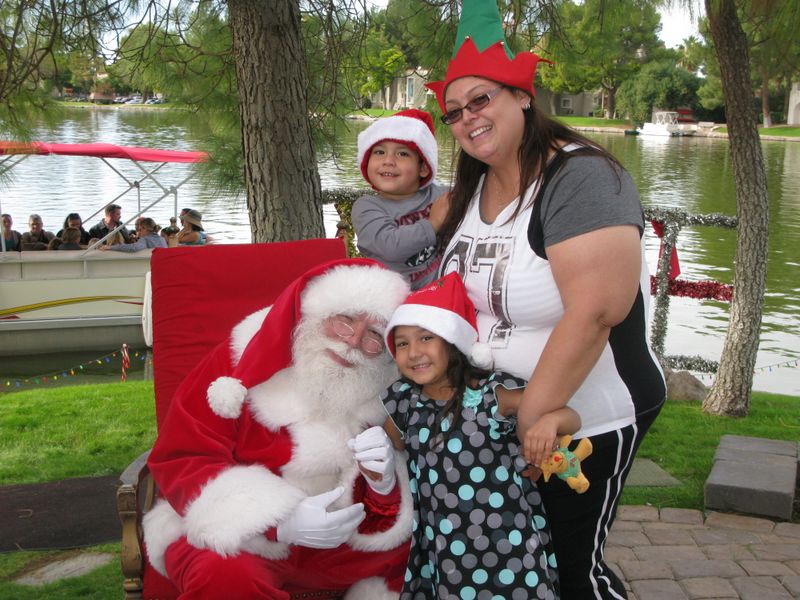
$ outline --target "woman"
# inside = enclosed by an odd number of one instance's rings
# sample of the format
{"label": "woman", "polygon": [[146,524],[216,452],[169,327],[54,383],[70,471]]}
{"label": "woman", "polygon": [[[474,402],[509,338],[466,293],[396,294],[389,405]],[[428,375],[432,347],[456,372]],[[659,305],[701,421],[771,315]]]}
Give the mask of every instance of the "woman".
{"label": "woman", "polygon": [[[578,412],[583,423],[575,438],[591,437],[595,452],[582,465],[591,487],[579,496],[560,479],[538,480],[554,539],[562,599],[625,598],[624,586],[603,561],[603,548],[634,453],[665,399],[665,386],[661,370],[646,341],[649,277],[643,255],[643,213],[633,182],[616,160],[590,140],[539,113],[533,104],[533,82],[539,57],[525,51],[514,57],[506,50],[496,4],[464,0],[458,38],[464,42],[450,64],[444,81],[429,84],[461,149],[447,216],[439,234],[445,249],[441,272],[459,271],[477,311],[480,340],[491,344],[497,368],[529,380],[518,412],[518,435],[523,442],[525,458],[536,465],[546,449],[533,447],[539,416],[567,405]],[[556,165],[541,197],[537,193],[548,166]],[[494,29],[486,26],[487,19],[496,21]]]}
{"label": "woman", "polygon": [[158,227],[154,220],[145,216],[137,220],[135,231],[136,233],[136,241],[131,243],[121,243],[103,246],[99,249],[106,251],[134,252],[150,248],[166,248],[167,244],[166,240],[158,234]]}
{"label": "woman", "polygon": [[13,220],[10,214],[4,213],[2,215],[2,224],[3,238],[5,251],[17,251],[21,250],[21,234],[17,231],[12,229],[13,225]]}
{"label": "woman", "polygon": [[181,221],[181,229],[178,233],[178,245],[204,245],[206,242],[206,234],[202,226],[202,217],[201,213],[193,209],[183,209],[179,217]]}
{"label": "woman", "polygon": [[91,237],[88,231],[83,228],[82,219],[78,213],[69,213],[65,219],[62,229],[55,236],[62,239],[64,231],[68,228],[77,228],[80,232],[80,238],[78,242],[81,246],[87,246]]}

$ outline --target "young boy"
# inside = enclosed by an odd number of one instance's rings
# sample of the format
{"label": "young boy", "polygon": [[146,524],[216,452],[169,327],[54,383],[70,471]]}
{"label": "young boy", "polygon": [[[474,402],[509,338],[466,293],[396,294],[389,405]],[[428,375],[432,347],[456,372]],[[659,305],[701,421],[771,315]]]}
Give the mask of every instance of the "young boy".
{"label": "young boy", "polygon": [[440,257],[436,252],[436,231],[441,223],[433,225],[429,218],[432,202],[448,190],[434,182],[438,160],[438,151],[431,114],[417,109],[407,109],[392,116],[379,119],[358,135],[358,160],[363,176],[376,193],[360,197],[354,204],[351,214],[359,251],[365,256],[381,261],[389,268],[407,277],[413,290],[421,288],[437,278]]}

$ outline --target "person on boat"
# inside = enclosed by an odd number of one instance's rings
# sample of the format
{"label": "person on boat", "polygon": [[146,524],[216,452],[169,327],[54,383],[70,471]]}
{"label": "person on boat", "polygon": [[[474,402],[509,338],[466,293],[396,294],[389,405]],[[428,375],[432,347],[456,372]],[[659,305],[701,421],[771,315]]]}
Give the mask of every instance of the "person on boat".
{"label": "person on boat", "polygon": [[356,600],[396,600],[402,585],[412,527],[412,502],[405,468],[398,457],[394,484],[387,488],[362,474],[348,440],[386,419],[378,393],[398,376],[383,341],[384,327],[410,290],[403,277],[368,258],[334,260],[312,268],[289,285],[271,305],[246,318],[186,376],[174,395],[147,463],[162,496],[143,519],[144,540],[151,566],[171,580],[183,598],[245,598],[249,600],[299,597]]}
{"label": "person on boat", "polygon": [[198,211],[194,209],[183,209],[179,217],[181,224],[181,229],[178,233],[178,245],[205,245],[208,239],[207,235],[202,225],[202,214]]}
{"label": "person on boat", "polygon": [[[110,232],[117,228],[122,223],[121,216],[121,206],[114,204],[110,204],[103,209],[105,215],[103,219],[89,230],[90,238],[102,239]],[[130,243],[130,232],[126,227],[122,227],[118,232],[122,237],[123,243]]]}
{"label": "person on boat", "polygon": [[56,236],[51,232],[44,230],[41,216],[37,214],[31,214],[29,218],[29,231],[21,234],[21,250],[25,251],[36,250],[47,250],[49,242]]}
{"label": "person on boat", "polygon": [[436,250],[436,233],[442,222],[430,220],[431,204],[448,190],[435,182],[438,160],[438,148],[434,133],[433,119],[428,112],[416,109],[409,109],[377,120],[358,135],[357,160],[363,177],[375,192],[357,198],[352,208],[351,219],[357,239],[358,248],[362,255],[378,260],[409,279],[412,289],[419,289],[437,278],[440,257]]}
{"label": "person on boat", "polygon": [[85,246],[87,245],[92,237],[89,232],[84,229],[81,216],[77,213],[69,213],[65,219],[62,229],[57,232],[56,237],[63,238],[64,231],[68,228],[75,228],[79,230],[80,236],[79,244]]}
{"label": "person on boat", "polygon": [[137,219],[136,232],[136,241],[125,244],[118,244],[101,246],[101,250],[105,251],[134,252],[150,248],[166,248],[167,244],[166,240],[158,234],[159,228],[153,219],[146,217]]}
{"label": "person on boat", "polygon": [[21,250],[21,234],[17,231],[12,229],[13,225],[13,220],[10,214],[6,213],[2,213],[3,248],[7,251],[17,251]]}
{"label": "person on boat", "polygon": [[512,53],[507,45],[496,2],[463,0],[455,52],[443,81],[426,84],[435,93],[445,121],[460,147],[455,184],[440,235],[443,246],[442,273],[459,272],[476,309],[480,341],[491,345],[496,367],[528,381],[518,411],[518,431],[526,460],[534,464],[533,440],[542,424],[540,416],[568,405],[580,415],[582,425],[574,440],[590,437],[595,451],[581,466],[591,485],[585,494],[577,494],[559,477],[538,482],[553,537],[562,600],[627,598],[624,585],[604,561],[604,548],[626,477],[640,443],[665,402],[666,387],[660,365],[647,340],[647,319],[650,285],[643,245],[644,216],[638,193],[629,174],[606,150],[559,122],[544,115],[534,104],[534,78],[539,57],[530,52]]}
{"label": "person on boat", "polygon": [[82,250],[80,243],[81,232],[78,228],[68,227],[62,231],[61,235],[54,238],[49,244],[53,245],[55,241],[59,243],[54,248],[50,247],[49,249],[62,250]]}

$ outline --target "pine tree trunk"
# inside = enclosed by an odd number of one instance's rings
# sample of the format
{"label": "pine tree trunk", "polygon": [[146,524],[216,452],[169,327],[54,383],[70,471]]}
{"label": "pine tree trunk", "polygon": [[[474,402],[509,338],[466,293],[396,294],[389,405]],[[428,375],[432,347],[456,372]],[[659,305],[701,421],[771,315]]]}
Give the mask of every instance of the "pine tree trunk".
{"label": "pine tree trunk", "polygon": [[286,241],[324,236],[321,203],[321,189],[307,108],[307,80],[301,36],[298,0],[273,0],[267,4],[260,0],[229,0],[228,4],[239,94],[247,203],[254,242]]}
{"label": "pine tree trunk", "polygon": [[750,84],[748,46],[737,14],[734,0],[705,0],[706,11],[720,66],[736,193],[738,223],[734,278],[734,292],[730,308],[730,321],[715,382],[703,403],[703,411],[731,416],[747,416],[758,345],[766,278],[769,215],[766,177]]}

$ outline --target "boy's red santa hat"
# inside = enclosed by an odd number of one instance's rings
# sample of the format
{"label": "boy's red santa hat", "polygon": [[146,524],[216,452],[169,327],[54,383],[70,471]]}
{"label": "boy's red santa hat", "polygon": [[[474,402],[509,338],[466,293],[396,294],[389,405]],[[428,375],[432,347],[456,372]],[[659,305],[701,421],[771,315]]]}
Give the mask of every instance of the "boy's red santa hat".
{"label": "boy's red santa hat", "polygon": [[357,160],[365,180],[372,185],[367,172],[367,167],[372,149],[376,144],[385,141],[390,141],[403,144],[417,152],[428,167],[430,172],[427,177],[421,178],[420,183],[420,189],[426,186],[434,180],[438,166],[438,148],[436,140],[433,119],[428,112],[417,109],[408,109],[396,113],[392,116],[384,117],[378,119],[358,135],[357,150]]}
{"label": "boy's red santa hat", "polygon": [[487,370],[493,367],[493,358],[489,344],[478,342],[478,336],[474,306],[470,300],[460,276],[456,272],[452,272],[425,287],[410,294],[402,305],[396,309],[387,326],[385,335],[386,345],[395,357],[394,327],[404,325],[421,327],[451,343],[466,356],[471,364],[479,368]]}
{"label": "boy's red santa hat", "polygon": [[293,331],[300,322],[307,319],[321,321],[333,315],[365,313],[386,322],[409,291],[409,285],[401,275],[387,269],[374,260],[360,258],[331,261],[312,268],[289,285],[278,297],[266,315],[259,329],[250,340],[230,375],[217,378],[208,388],[207,396],[209,404],[215,413],[226,418],[238,418],[248,389],[269,379],[277,372],[291,365],[292,361]]}

